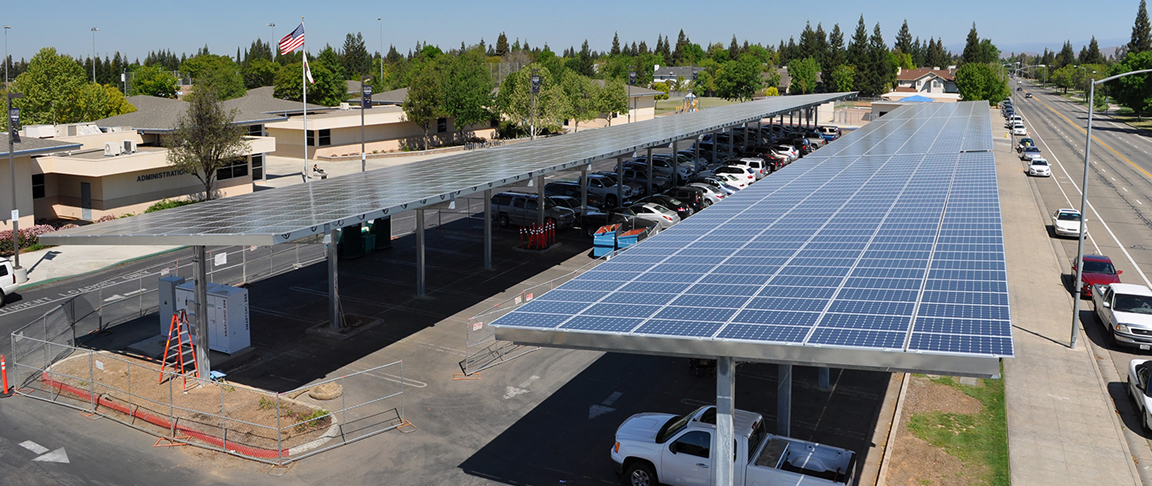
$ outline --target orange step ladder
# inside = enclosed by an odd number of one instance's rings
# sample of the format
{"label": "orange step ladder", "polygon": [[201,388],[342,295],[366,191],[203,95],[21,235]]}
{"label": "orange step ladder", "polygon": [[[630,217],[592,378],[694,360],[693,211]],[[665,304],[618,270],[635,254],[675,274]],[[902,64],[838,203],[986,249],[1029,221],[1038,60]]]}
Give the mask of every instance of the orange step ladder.
{"label": "orange step ladder", "polygon": [[[162,383],[165,375],[165,371],[169,366],[182,378],[184,388],[187,389],[187,378],[189,374],[199,378],[194,345],[190,331],[186,310],[181,310],[173,315],[162,361],[158,384]],[[186,368],[190,363],[191,371]]]}

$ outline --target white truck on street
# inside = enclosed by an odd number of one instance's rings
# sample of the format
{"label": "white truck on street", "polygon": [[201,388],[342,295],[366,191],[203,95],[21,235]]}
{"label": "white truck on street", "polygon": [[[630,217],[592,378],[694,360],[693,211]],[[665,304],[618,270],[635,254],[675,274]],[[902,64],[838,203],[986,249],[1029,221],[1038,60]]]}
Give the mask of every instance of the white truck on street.
{"label": "white truck on street", "polygon": [[[715,406],[704,406],[682,416],[658,413],[640,413],[625,420],[617,430],[611,456],[616,472],[627,486],[655,486],[659,484],[674,486],[713,486],[714,459],[710,453],[715,444],[716,410]],[[761,414],[736,409],[734,417],[735,453],[734,484],[749,486],[831,486],[850,484],[856,465],[855,452],[831,446],[766,433]]]}

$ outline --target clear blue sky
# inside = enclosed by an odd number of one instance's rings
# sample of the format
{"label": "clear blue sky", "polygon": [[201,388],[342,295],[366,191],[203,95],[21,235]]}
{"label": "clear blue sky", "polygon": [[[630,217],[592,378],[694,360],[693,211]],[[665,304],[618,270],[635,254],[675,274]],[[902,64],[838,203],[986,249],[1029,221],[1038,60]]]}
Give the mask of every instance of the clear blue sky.
{"label": "clear blue sky", "polygon": [[379,17],[383,17],[383,48],[393,43],[403,54],[419,40],[447,49],[482,39],[493,44],[501,30],[536,47],[546,43],[557,53],[586,39],[594,50],[608,50],[614,32],[619,32],[622,43],[644,40],[653,48],[658,34],[676,36],[681,28],[695,43],[729,42],[734,33],[741,41],[774,45],[800,33],[806,21],[822,24],[827,32],[838,22],[848,39],[862,13],[869,30],[878,22],[889,45],[906,17],[913,36],[942,38],[945,45],[959,51],[974,20],[982,38],[989,38],[1004,51],[1058,49],[1067,38],[1077,50],[1094,34],[1104,48],[1128,40],[1139,0],[1106,0],[1086,9],[1082,0],[1030,0],[1011,2],[983,0],[900,2],[868,0],[846,1],[837,0],[774,2],[626,1],[583,0],[570,2],[538,2],[494,0],[464,2],[456,0],[392,2],[354,0],[342,2],[283,0],[276,2],[217,1],[187,2],[52,2],[11,0],[9,7],[0,12],[0,23],[8,26],[8,51],[15,59],[28,58],[47,45],[72,56],[90,56],[93,46],[91,27],[98,27],[94,46],[101,57],[120,51],[131,60],[144,57],[149,50],[167,49],[191,54],[206,44],[213,53],[235,55],[237,47],[247,47],[254,39],[274,37],[268,22],[275,22],[275,39],[291,31],[305,16],[309,52],[317,53],[327,42],[339,50],[347,33],[363,32],[369,51],[378,51],[381,42]]}

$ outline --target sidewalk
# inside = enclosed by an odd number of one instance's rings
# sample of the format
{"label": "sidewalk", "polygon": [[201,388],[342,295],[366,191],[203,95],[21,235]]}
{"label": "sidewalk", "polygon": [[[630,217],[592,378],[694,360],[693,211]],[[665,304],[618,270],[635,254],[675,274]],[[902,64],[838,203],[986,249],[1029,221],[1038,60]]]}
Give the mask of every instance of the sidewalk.
{"label": "sidewalk", "polygon": [[[20,265],[28,271],[28,281],[20,286],[25,288],[106,268],[122,263],[177,249],[180,246],[79,245],[69,246],[65,245],[20,254]],[[300,173],[304,165],[304,159],[287,157],[267,156],[265,160],[268,181],[255,184],[255,191],[266,190],[304,183]],[[434,154],[368,159],[366,166],[368,170],[416,162],[441,157],[460,152],[448,152]],[[360,172],[361,164],[359,159],[346,161],[310,161],[309,166],[318,165],[330,177]]]}
{"label": "sidewalk", "polygon": [[[1014,486],[1070,484],[1140,485],[1140,481],[1107,389],[1108,384],[1090,355],[1087,337],[1081,334],[1077,350],[1068,348],[1072,318],[1072,298],[1062,282],[1062,266],[1052,248],[1044,217],[1033,195],[1019,160],[1011,151],[1007,140],[996,138],[994,146],[997,163],[1016,357],[1004,360],[1004,370],[1011,480]],[[994,128],[1001,118],[993,114]]]}

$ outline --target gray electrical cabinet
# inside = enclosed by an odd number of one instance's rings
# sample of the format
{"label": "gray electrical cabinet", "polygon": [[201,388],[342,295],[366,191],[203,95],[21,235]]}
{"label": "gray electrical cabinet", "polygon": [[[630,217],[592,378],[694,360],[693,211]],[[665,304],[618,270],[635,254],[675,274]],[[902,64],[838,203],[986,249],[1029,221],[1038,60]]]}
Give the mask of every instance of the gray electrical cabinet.
{"label": "gray electrical cabinet", "polygon": [[168,336],[173,316],[177,310],[177,301],[176,288],[187,281],[182,277],[176,276],[168,276],[159,279],[158,300],[159,304],[160,334],[163,336]]}
{"label": "gray electrical cabinet", "polygon": [[[231,354],[250,346],[249,302],[247,289],[227,286],[209,282],[207,286],[207,306],[209,349],[215,351]],[[194,335],[198,330],[196,326],[194,282],[187,282],[176,287],[177,311],[186,310],[192,325]]]}

